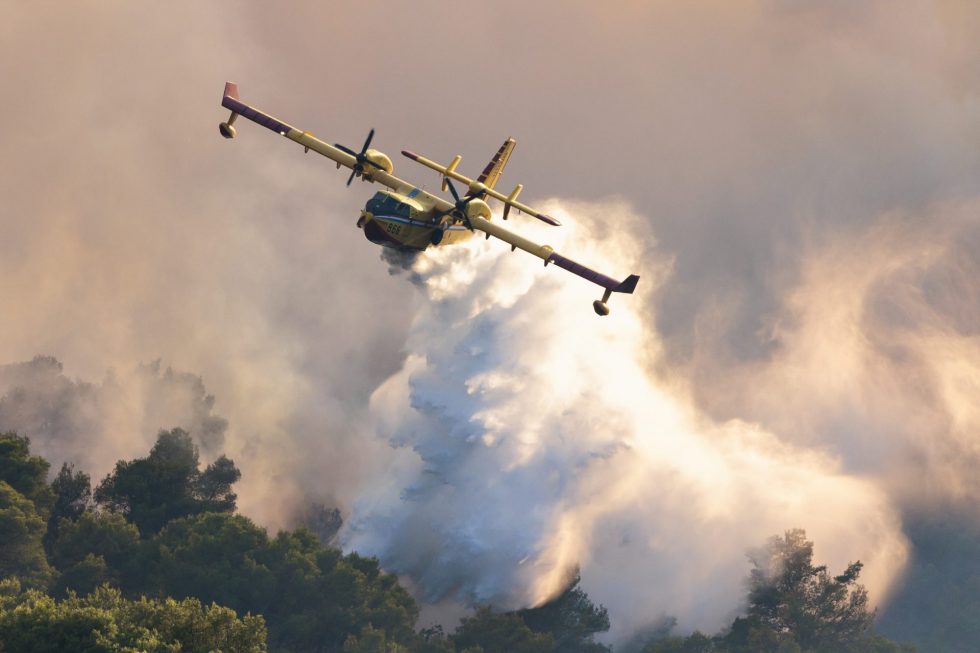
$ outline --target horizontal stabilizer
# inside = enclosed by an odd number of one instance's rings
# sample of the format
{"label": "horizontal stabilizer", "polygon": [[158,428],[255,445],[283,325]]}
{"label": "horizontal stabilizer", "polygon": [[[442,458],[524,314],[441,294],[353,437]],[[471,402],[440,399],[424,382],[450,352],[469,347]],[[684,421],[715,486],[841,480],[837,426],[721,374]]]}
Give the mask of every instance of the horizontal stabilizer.
{"label": "horizontal stabilizer", "polygon": [[[539,212],[531,207],[515,200],[518,193],[513,193],[510,197],[503,194],[479,180],[471,179],[459,173],[452,164],[445,166],[409,150],[402,150],[402,154],[408,158],[438,172],[445,177],[466,184],[469,188],[468,195],[481,195],[485,198],[489,197],[499,200],[507,206],[518,210],[553,226],[560,226],[561,224],[557,219]],[[501,148],[500,161],[505,162],[513,146],[507,144],[515,142],[511,139]],[[487,167],[492,172],[494,168],[494,163]],[[502,165],[497,171],[502,170]]]}

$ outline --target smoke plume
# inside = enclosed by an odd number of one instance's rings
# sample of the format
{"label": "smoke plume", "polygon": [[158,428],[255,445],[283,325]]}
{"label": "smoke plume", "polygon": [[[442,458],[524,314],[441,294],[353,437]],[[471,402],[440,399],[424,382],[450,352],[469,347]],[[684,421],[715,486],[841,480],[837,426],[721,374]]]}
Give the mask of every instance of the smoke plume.
{"label": "smoke plume", "polygon": [[33,451],[49,460],[56,469],[63,462],[74,463],[97,479],[111,468],[117,458],[131,458],[145,453],[152,444],[158,431],[178,427],[192,434],[205,457],[217,456],[223,449],[227,420],[213,412],[215,398],[208,394],[200,377],[168,368],[162,371],[160,361],[142,365],[124,373],[110,370],[100,384],[67,378],[63,373],[62,364],[52,357],[38,356],[28,362],[0,366],[0,428],[31,438]]}
{"label": "smoke plume", "polygon": [[[641,273],[641,297],[614,296],[610,318],[598,319],[588,306],[596,290],[570,274],[534,265],[493,242],[433,251],[414,265],[422,289],[409,334],[407,363],[372,394],[371,405],[377,433],[405,451],[397,464],[373,490],[358,499],[343,536],[347,547],[379,556],[390,569],[410,576],[426,601],[489,602],[506,609],[539,604],[561,591],[577,568],[587,591],[611,610],[614,636],[622,636],[666,613],[677,615],[681,628],[719,629],[738,605],[746,569],[745,552],[772,534],[800,525],[816,540],[819,559],[839,568],[857,557],[866,563],[865,579],[876,601],[883,599],[907,552],[897,512],[886,491],[871,479],[851,473],[834,452],[794,443],[782,433],[739,419],[716,421],[699,414],[683,381],[663,372],[655,321],[638,310],[643,294],[653,293],[669,272],[666,265],[641,259],[634,238],[644,227],[626,206],[574,204],[566,209],[576,217],[556,246],[606,270]],[[554,235],[541,228],[538,239]],[[603,228],[600,218],[617,228]]]}
{"label": "smoke plume", "polygon": [[771,352],[764,360],[738,364],[724,358],[712,344],[725,329],[724,317],[704,315],[700,352],[692,367],[700,404],[716,415],[735,415],[761,423],[795,443],[835,453],[849,473],[871,477],[903,508],[915,508],[965,499],[980,500],[980,488],[975,471],[980,460],[980,411],[976,399],[980,392],[980,226],[977,202],[940,205],[919,213],[890,213],[869,229],[848,229],[805,248],[799,283],[787,291],[779,310],[770,316],[767,335]]}

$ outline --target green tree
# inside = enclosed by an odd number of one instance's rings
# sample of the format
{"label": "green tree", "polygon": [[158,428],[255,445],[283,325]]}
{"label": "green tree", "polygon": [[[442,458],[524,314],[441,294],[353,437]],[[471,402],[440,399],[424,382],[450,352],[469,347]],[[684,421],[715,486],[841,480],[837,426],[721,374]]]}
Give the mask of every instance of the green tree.
{"label": "green tree", "polygon": [[207,603],[213,602],[239,610],[263,613],[273,604],[274,577],[272,571],[260,559],[270,544],[266,532],[244,516],[221,513],[204,513],[170,522],[148,545],[150,564],[143,591],[158,592],[177,597],[196,597]]}
{"label": "green tree", "polygon": [[237,496],[230,488],[240,479],[241,473],[230,459],[221,455],[197,477],[193,490],[194,495],[199,504],[199,512],[235,512]]}
{"label": "green tree", "polygon": [[54,496],[53,506],[48,521],[47,531],[44,539],[46,548],[50,553],[50,548],[53,542],[57,537],[60,520],[65,519],[72,521],[76,520],[90,508],[92,497],[90,479],[89,475],[81,471],[76,471],[73,466],[65,462],[51,485]]}
{"label": "green tree", "polygon": [[797,651],[839,653],[864,650],[872,638],[871,629],[875,613],[869,609],[867,591],[857,582],[862,566],[860,562],[850,563],[842,574],[832,577],[824,566],[813,566],[813,543],[807,540],[805,530],[795,529],[770,539],[764,547],[750,554],[750,560],[753,566],[749,576],[748,615],[736,620],[726,640],[732,651],[767,651],[791,653]]}
{"label": "green tree", "polygon": [[550,633],[536,633],[528,627],[517,613],[495,613],[488,605],[477,609],[473,615],[463,619],[453,638],[457,649],[472,648],[487,653],[552,653],[558,651],[554,636]]}
{"label": "green tree", "polygon": [[86,595],[105,582],[117,586],[129,587],[134,584],[133,575],[143,575],[138,568],[140,540],[138,529],[118,514],[85,512],[76,520],[62,519],[58,531],[58,536],[50,547],[50,560],[61,573],[56,585],[61,593],[70,589]]}
{"label": "green tree", "polygon": [[740,617],[735,619],[729,632],[723,641],[725,646],[722,650],[734,653],[804,653],[792,632],[777,630],[753,617],[745,618]]}
{"label": "green tree", "polygon": [[868,607],[866,590],[857,583],[861,568],[860,562],[851,563],[841,575],[831,577],[825,566],[813,566],[813,543],[807,540],[804,531],[796,529],[772,538],[761,548],[749,554],[752,567],[748,580],[748,608],[746,616],[736,618],[728,630],[711,638],[698,632],[686,637],[669,635],[677,621],[669,617],[649,635],[653,638],[641,649],[643,653],[914,653],[915,647],[893,642],[871,631],[874,614]]}
{"label": "green tree", "polygon": [[90,508],[92,496],[90,476],[82,471],[76,471],[73,464],[64,463],[51,484],[54,495],[52,518],[75,520]]}
{"label": "green tree", "polygon": [[411,648],[414,653],[456,653],[456,649],[451,639],[446,637],[442,626],[438,624],[421,630]]}
{"label": "green tree", "polygon": [[408,646],[417,639],[413,626],[418,614],[417,604],[392,575],[382,573],[376,560],[355,555],[344,556],[338,549],[324,548],[313,534],[305,529],[280,533],[270,541],[265,531],[243,516],[220,513],[206,513],[173,521],[147,543],[147,578],[142,591],[182,597],[193,596],[232,607],[238,611],[264,614],[268,622],[270,647],[277,651],[339,651],[352,635],[358,643],[368,626],[384,634],[386,645]]}
{"label": "green tree", "polygon": [[540,607],[522,610],[518,614],[529,628],[538,633],[549,633],[553,635],[558,651],[565,653],[601,653],[610,651],[610,647],[594,642],[594,636],[599,633],[608,631],[610,624],[606,607],[596,606],[579,586],[581,578],[577,573],[572,582],[566,590],[555,599]]}
{"label": "green tree", "polygon": [[409,648],[393,642],[388,642],[384,630],[377,629],[369,625],[364,627],[358,636],[350,635],[345,642],[342,649],[343,653],[409,653]]}
{"label": "green tree", "polygon": [[697,631],[688,637],[669,636],[650,643],[642,649],[642,653],[719,653],[724,650],[717,646],[715,639]]}
{"label": "green tree", "polygon": [[61,653],[68,651],[99,653],[147,652],[152,653],[206,653],[223,650],[245,653],[263,653],[266,649],[266,631],[262,617],[248,615],[239,619],[233,610],[215,605],[204,607],[196,598],[177,601],[172,599],[128,601],[118,591],[104,586],[83,599],[73,594],[60,602],[37,591],[13,594],[9,585],[0,589],[0,637],[4,653]]}
{"label": "green tree", "polygon": [[337,549],[323,547],[311,532],[302,529],[292,532],[280,532],[270,545],[263,559],[275,576],[275,589],[271,597],[274,602],[266,613],[275,627],[270,632],[270,644],[284,649],[308,651],[333,651],[341,648],[350,635],[358,635],[368,626],[384,632],[387,645],[407,645],[415,640],[414,624],[418,616],[418,607],[414,600],[398,583],[396,577],[382,572],[377,560],[353,554],[345,556]]}
{"label": "green tree", "polygon": [[50,465],[43,457],[30,455],[30,439],[10,432],[0,434],[0,480],[4,481],[16,491],[34,503],[38,513],[46,519],[54,502],[54,493],[47,483],[47,476]]}
{"label": "green tree", "polygon": [[144,538],[157,533],[169,522],[175,519],[204,512],[234,512],[237,497],[230,488],[240,477],[240,473],[232,461],[223,456],[200,472],[198,450],[188,433],[179,428],[161,432],[148,457],[129,461],[119,461],[110,475],[95,490],[95,500],[110,511],[119,512],[136,525]]}
{"label": "green tree", "polygon": [[53,572],[46,559],[42,541],[45,530],[45,521],[38,513],[36,505],[5,481],[0,480],[0,578],[18,577],[27,584],[34,587],[46,587],[53,577]]}

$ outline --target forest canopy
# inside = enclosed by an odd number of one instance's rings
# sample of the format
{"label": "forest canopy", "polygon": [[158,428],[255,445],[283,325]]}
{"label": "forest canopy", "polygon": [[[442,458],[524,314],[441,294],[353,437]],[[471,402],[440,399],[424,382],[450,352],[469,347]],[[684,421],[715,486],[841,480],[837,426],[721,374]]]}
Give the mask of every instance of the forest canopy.
{"label": "forest canopy", "polygon": [[[50,463],[31,453],[29,439],[14,433],[0,434],[0,638],[5,653],[24,651],[226,651],[290,653],[601,653],[614,648],[598,640],[610,627],[608,612],[589,598],[576,576],[562,594],[543,606],[508,613],[480,605],[449,634],[440,626],[418,629],[419,605],[395,577],[382,571],[378,560],[340,551],[332,542],[340,523],[339,511],[323,507],[307,511],[311,526],[272,535],[236,510],[235,483],[242,477],[234,462],[221,454],[204,467],[190,433],[176,429],[161,431],[147,456],[118,463],[93,491],[89,474],[65,463],[49,482]],[[813,545],[802,530],[789,530],[750,555],[746,613],[717,635],[672,636],[670,624],[617,649],[645,653],[777,652],[782,653],[885,653],[913,651],[873,633],[874,616],[859,580],[862,565],[856,561],[836,576],[813,562]]]}

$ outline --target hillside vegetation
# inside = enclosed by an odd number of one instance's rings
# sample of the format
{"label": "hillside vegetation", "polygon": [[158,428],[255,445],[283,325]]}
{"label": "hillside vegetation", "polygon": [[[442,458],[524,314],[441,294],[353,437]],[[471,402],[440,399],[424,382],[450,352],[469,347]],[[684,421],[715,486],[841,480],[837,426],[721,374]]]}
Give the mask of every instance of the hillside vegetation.
{"label": "hillside vegetation", "polygon": [[[412,596],[372,558],[344,553],[328,542],[339,524],[337,511],[321,510],[313,515],[311,527],[270,534],[237,511],[234,485],[242,476],[234,463],[223,455],[202,469],[197,449],[188,433],[178,429],[161,432],[147,457],[120,462],[93,490],[89,475],[66,463],[49,482],[49,462],[31,454],[29,440],[14,433],[0,434],[0,649],[6,653],[60,651],[113,652],[215,651],[297,653],[599,653],[613,649],[594,640],[610,628],[606,609],[593,603],[575,579],[560,597],[541,607],[508,613],[480,605],[449,634],[440,627],[416,630],[419,608]],[[812,544],[799,529],[774,538],[751,557],[746,612],[718,635],[671,636],[671,620],[617,650],[647,653],[886,653],[912,651],[874,634],[865,590],[857,582],[862,564],[855,562],[837,576],[812,562]]]}

